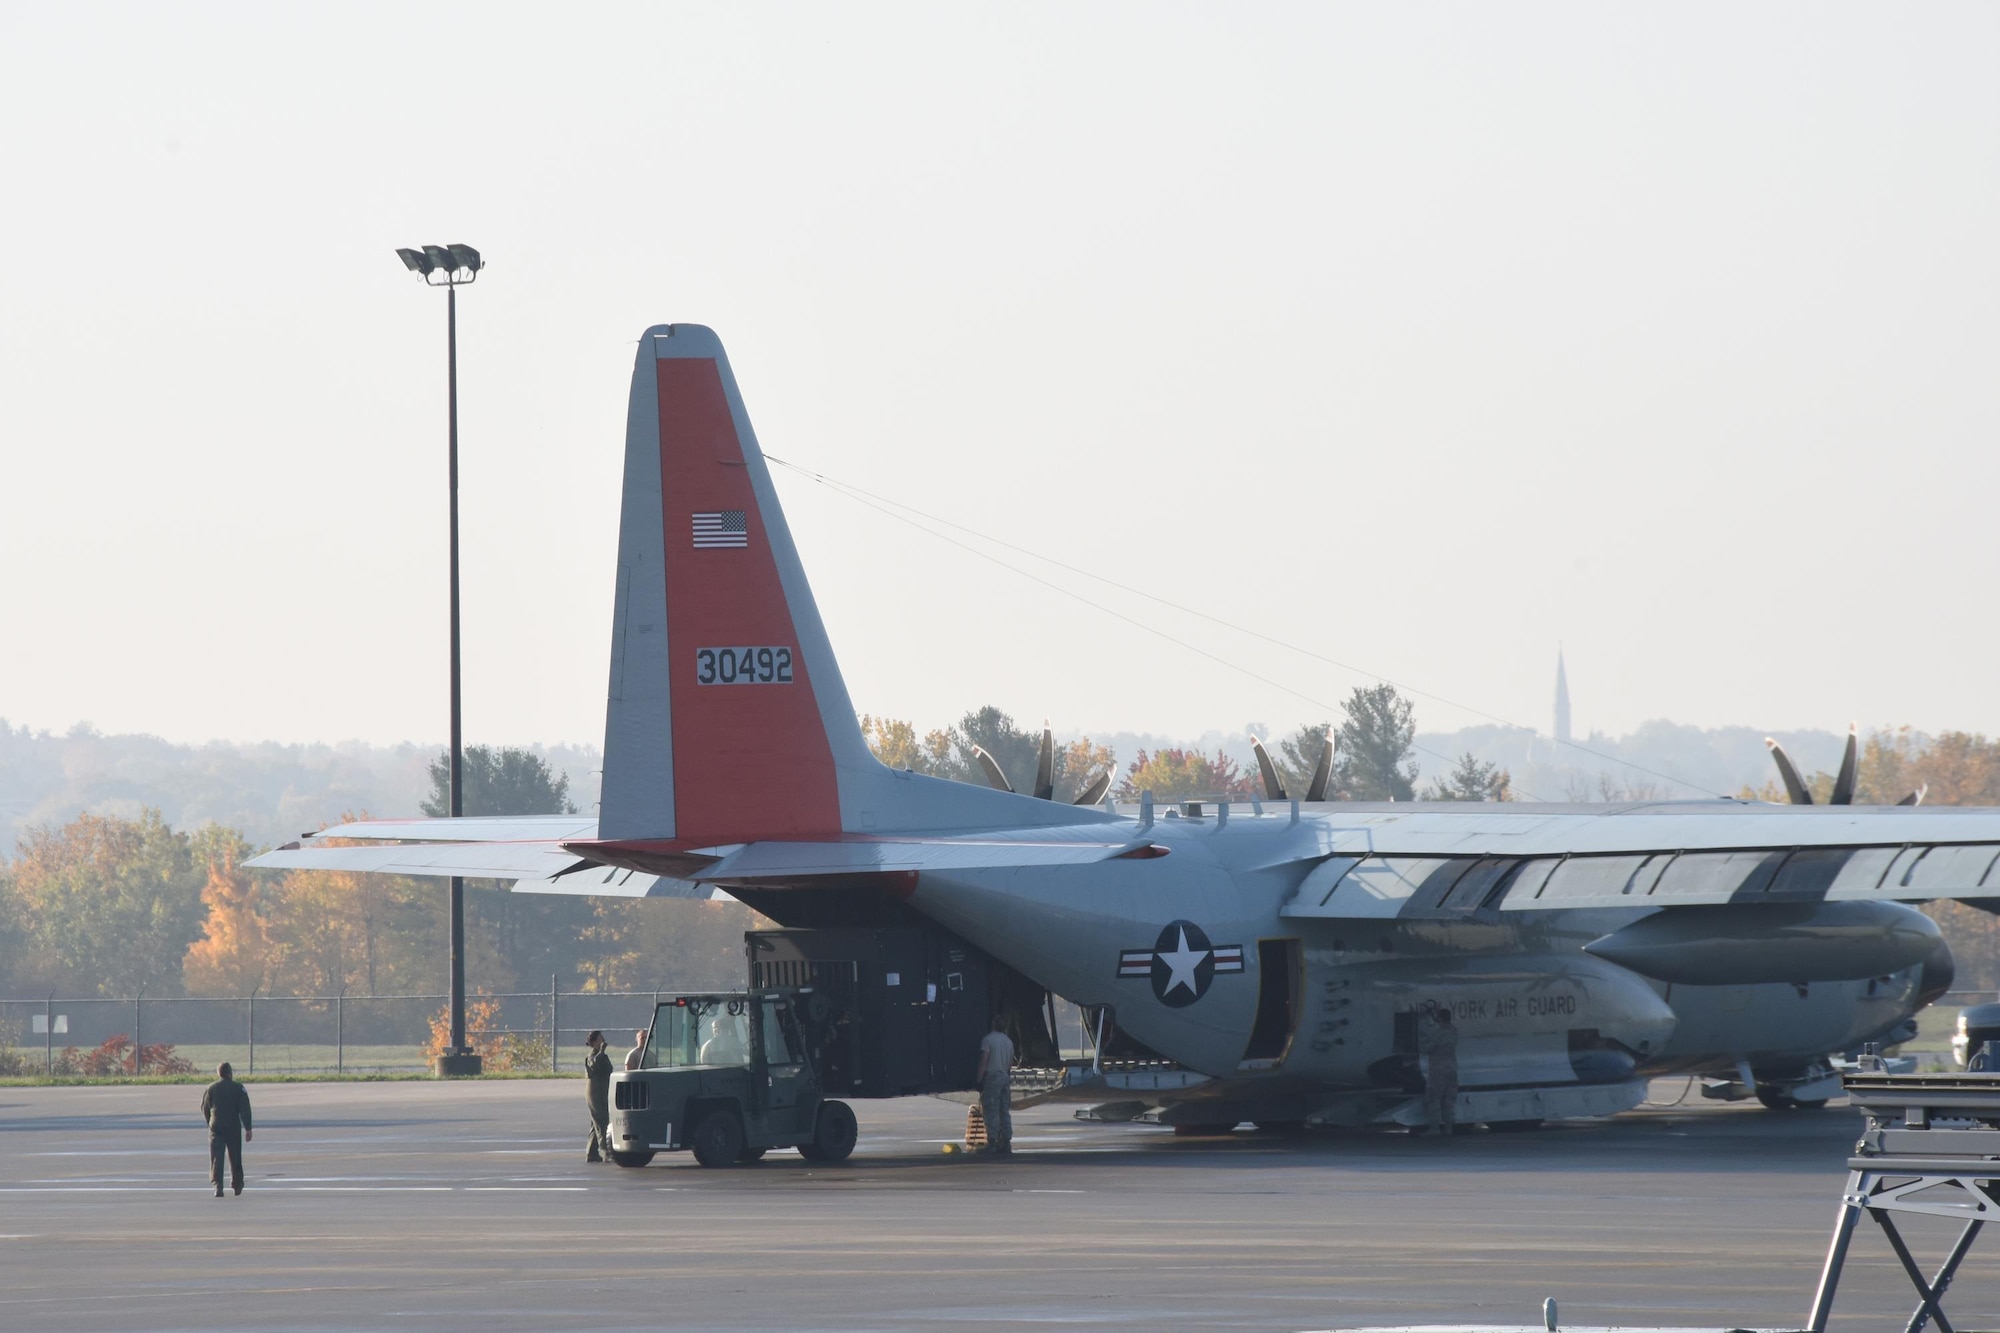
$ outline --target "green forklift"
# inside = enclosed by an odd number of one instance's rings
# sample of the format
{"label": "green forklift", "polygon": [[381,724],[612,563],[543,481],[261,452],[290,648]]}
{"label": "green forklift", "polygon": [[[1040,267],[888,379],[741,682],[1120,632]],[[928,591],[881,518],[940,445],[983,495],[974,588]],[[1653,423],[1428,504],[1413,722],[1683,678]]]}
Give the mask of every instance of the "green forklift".
{"label": "green forklift", "polygon": [[639,1069],[613,1073],[609,1156],[621,1167],[644,1167],[660,1152],[688,1149],[702,1166],[714,1168],[756,1162],[771,1148],[794,1147],[809,1161],[831,1163],[846,1160],[857,1142],[857,1119],[848,1104],[827,1098],[817,1065],[837,1023],[827,996],[809,987],[785,987],[734,992],[678,995],[658,1002]]}

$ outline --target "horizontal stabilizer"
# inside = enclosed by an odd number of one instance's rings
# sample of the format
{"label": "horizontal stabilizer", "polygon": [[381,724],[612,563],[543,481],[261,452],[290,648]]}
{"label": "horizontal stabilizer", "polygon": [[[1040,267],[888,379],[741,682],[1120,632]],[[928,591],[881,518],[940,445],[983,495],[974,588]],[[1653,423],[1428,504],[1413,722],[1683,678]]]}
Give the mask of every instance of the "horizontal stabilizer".
{"label": "horizontal stabilizer", "polygon": [[375,841],[466,842],[556,842],[595,837],[598,821],[593,817],[579,814],[494,817],[416,818],[361,821],[331,826],[303,836],[304,843],[320,839]]}
{"label": "horizontal stabilizer", "polygon": [[551,842],[515,843],[403,843],[368,846],[308,846],[274,850],[244,863],[256,869],[293,869],[497,879],[547,878],[584,864],[583,859]]}

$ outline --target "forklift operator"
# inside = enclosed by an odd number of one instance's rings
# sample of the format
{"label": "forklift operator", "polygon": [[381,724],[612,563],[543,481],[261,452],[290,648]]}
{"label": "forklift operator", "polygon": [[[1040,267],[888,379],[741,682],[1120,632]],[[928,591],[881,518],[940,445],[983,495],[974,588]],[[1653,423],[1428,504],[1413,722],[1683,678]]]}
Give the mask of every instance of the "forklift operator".
{"label": "forklift operator", "polygon": [[747,1015],[743,1013],[729,1014],[719,1009],[704,1018],[703,1025],[708,1031],[699,1048],[698,1063],[704,1065],[727,1066],[740,1066],[748,1062]]}

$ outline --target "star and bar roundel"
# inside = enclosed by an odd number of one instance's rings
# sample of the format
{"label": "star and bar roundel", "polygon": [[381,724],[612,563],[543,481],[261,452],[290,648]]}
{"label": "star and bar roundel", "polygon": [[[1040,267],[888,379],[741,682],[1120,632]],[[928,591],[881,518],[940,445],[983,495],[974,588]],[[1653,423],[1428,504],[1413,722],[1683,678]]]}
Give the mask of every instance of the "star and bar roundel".
{"label": "star and bar roundel", "polygon": [[1120,951],[1118,974],[1119,979],[1149,978],[1155,996],[1165,1006],[1177,1008],[1193,1004],[1205,995],[1217,973],[1241,973],[1244,969],[1242,945],[1212,945],[1204,931],[1192,921],[1176,920],[1164,927],[1152,949]]}

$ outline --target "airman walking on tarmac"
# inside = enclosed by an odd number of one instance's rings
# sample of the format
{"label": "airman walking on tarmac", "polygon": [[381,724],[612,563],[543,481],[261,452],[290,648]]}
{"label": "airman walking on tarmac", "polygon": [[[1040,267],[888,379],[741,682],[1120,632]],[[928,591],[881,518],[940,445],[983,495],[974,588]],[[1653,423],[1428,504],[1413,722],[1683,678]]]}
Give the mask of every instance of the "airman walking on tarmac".
{"label": "airman walking on tarmac", "polygon": [[243,1143],[252,1138],[252,1112],[247,1090],[233,1079],[232,1065],[223,1061],[217,1068],[218,1079],[205,1090],[201,1102],[201,1110],[209,1130],[210,1179],[216,1197],[223,1197],[223,1169],[226,1156],[234,1195],[240,1195],[244,1189]]}

